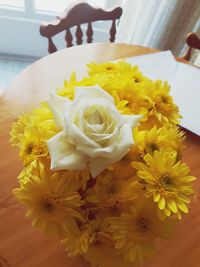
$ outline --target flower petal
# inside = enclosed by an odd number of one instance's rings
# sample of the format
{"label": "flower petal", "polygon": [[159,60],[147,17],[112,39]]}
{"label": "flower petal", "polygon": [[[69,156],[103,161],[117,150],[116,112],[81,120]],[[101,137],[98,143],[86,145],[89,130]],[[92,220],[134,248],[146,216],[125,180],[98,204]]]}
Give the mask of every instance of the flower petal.
{"label": "flower petal", "polygon": [[58,128],[59,129],[63,129],[64,125],[64,115],[63,117],[64,111],[65,109],[64,104],[71,102],[69,99],[55,95],[53,95],[51,94],[48,101],[49,106],[53,114],[56,125]]}
{"label": "flower petal", "polygon": [[162,195],[158,203],[159,208],[162,210],[165,208],[165,199]]}
{"label": "flower petal", "polygon": [[105,91],[99,86],[97,85],[93,86],[89,86],[85,87],[81,86],[79,87],[75,87],[75,100],[80,97],[85,96],[86,96],[86,94],[90,95],[93,99],[97,98],[101,98],[106,99],[113,103],[114,103],[114,100],[112,96]]}
{"label": "flower petal", "polygon": [[80,152],[76,151],[75,146],[69,143],[65,137],[62,132],[61,132],[54,136],[47,142],[49,151],[51,158],[51,169],[55,170],[70,169],[74,169],[78,170],[83,169],[86,167],[86,163],[85,156],[80,153]]}
{"label": "flower petal", "polygon": [[167,202],[167,204],[169,208],[173,213],[177,213],[177,209],[178,211],[177,206],[174,200],[172,199],[168,199]]}

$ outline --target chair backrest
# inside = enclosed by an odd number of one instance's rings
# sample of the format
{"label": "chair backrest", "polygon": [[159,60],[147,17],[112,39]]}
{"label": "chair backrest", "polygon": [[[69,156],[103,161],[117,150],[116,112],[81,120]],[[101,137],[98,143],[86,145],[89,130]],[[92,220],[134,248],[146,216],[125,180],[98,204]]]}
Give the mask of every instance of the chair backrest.
{"label": "chair backrest", "polygon": [[188,34],[187,34],[186,38],[186,42],[188,46],[188,48],[182,58],[186,60],[190,60],[190,59],[192,55],[192,50],[195,49],[200,49],[200,39],[197,35],[197,34],[192,32]]}
{"label": "chair backrest", "polygon": [[58,17],[51,23],[43,23],[40,27],[40,34],[48,39],[48,50],[50,54],[58,50],[57,49],[52,39],[53,36],[61,32],[66,31],[65,38],[67,48],[73,46],[73,38],[72,34],[70,30],[71,27],[76,26],[76,33],[75,31],[76,39],[76,44],[79,45],[83,43],[83,32],[81,28],[81,24],[87,23],[87,28],[86,33],[87,39],[87,43],[92,43],[93,39],[93,33],[92,22],[98,21],[102,21],[111,20],[112,22],[110,30],[110,42],[114,42],[116,33],[116,20],[121,18],[122,12],[122,8],[118,7],[110,11],[104,10],[100,8],[95,8],[85,2],[84,3],[80,3],[67,10],[62,16]]}

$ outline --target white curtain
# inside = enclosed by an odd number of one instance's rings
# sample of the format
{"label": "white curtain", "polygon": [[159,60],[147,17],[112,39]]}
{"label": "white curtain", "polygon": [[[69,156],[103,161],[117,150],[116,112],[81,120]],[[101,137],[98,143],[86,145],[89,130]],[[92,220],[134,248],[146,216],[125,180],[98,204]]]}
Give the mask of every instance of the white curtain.
{"label": "white curtain", "polygon": [[122,0],[123,13],[117,31],[116,42],[133,44],[157,48],[163,50],[170,49],[176,55],[182,54],[186,34],[191,31],[197,31],[200,26],[200,0]]}

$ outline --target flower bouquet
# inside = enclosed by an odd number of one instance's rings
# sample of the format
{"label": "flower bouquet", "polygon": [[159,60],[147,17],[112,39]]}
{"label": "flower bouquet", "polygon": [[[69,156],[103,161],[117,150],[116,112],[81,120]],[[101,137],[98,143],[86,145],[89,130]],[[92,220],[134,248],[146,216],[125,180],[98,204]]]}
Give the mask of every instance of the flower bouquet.
{"label": "flower bouquet", "polygon": [[31,218],[33,226],[39,228],[47,234],[55,236],[60,240],[69,256],[83,255],[88,262],[94,267],[106,267],[115,266],[119,267],[138,266],[154,254],[156,248],[155,243],[157,239],[168,238],[177,223],[184,213],[188,213],[188,206],[194,191],[191,183],[196,179],[189,174],[190,170],[186,164],[181,161],[182,153],[184,146],[184,134],[177,125],[181,116],[169,93],[170,87],[167,82],[153,81],[143,75],[138,68],[123,61],[115,63],[106,63],[100,64],[92,63],[88,64],[88,75],[78,81],[74,72],[69,80],[65,80],[63,88],[58,88],[55,94],[50,95],[48,101],[42,102],[40,106],[28,113],[23,114],[13,125],[11,132],[11,143],[19,148],[19,153],[25,167],[18,177],[19,187],[13,191],[15,195],[27,208],[26,216]]}

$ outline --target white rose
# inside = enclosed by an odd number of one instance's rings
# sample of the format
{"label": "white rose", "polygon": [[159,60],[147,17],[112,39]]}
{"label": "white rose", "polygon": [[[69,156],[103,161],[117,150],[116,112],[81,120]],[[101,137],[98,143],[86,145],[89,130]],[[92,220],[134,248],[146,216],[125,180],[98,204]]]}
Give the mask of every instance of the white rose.
{"label": "white rose", "polygon": [[75,96],[73,101],[68,100],[67,98],[51,95],[49,101],[49,105],[53,113],[57,127],[61,129],[61,132],[52,137],[48,142],[48,147],[51,158],[51,169],[56,170],[61,170],[65,169],[76,170],[85,169],[88,163],[92,176],[95,177],[105,169],[109,165],[121,159],[126,155],[130,147],[134,143],[133,140],[132,129],[137,125],[140,115],[122,115],[117,109],[114,103],[113,97],[98,86],[92,86],[88,87],[75,87]]}

